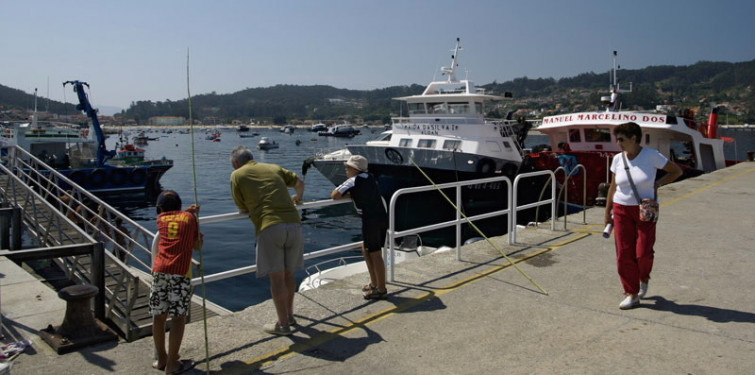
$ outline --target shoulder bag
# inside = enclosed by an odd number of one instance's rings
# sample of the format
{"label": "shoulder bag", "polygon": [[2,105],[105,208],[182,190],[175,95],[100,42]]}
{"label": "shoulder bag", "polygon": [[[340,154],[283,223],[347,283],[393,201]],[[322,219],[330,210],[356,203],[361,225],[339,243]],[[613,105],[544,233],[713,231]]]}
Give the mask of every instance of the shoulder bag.
{"label": "shoulder bag", "polygon": [[622,155],[626,173],[636,199],[639,204],[639,217],[641,221],[656,222],[658,221],[659,213],[659,205],[656,200],[656,190],[654,190],[654,195],[653,199],[648,198],[641,199],[632,178],[628,162],[625,153],[622,151]]}

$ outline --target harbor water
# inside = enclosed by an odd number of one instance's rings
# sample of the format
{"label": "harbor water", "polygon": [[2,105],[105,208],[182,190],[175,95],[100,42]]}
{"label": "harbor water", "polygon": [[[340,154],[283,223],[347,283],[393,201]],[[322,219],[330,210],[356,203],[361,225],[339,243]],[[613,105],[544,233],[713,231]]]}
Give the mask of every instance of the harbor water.
{"label": "harbor water", "polygon": [[[249,147],[258,161],[278,164],[301,175],[303,161],[317,152],[339,149],[351,143],[364,142],[377,136],[382,129],[360,128],[361,134],[353,138],[321,137],[304,129],[299,129],[291,135],[281,133],[278,129],[252,129],[249,133],[258,132],[260,136],[242,139],[234,129],[223,129],[220,143],[207,140],[204,131],[194,128],[194,151],[192,152],[191,135],[177,132],[154,131],[146,133],[150,137],[159,139],[139,148],[145,149],[146,159],[158,159],[163,157],[174,160],[174,166],[161,179],[162,188],[177,191],[182,198],[184,209],[194,202],[194,170],[196,174],[197,203],[201,205],[200,216],[239,212],[230,195],[229,179],[232,169],[229,159],[231,149],[240,145]],[[205,225],[200,229],[205,235],[203,256],[205,275],[255,264],[254,246],[255,242],[254,227],[249,219],[239,219],[230,221]],[[305,239],[305,253],[360,240],[361,222],[350,203],[303,212],[303,228]],[[236,311],[261,302],[269,298],[269,284],[266,278],[257,279],[255,274],[248,274],[207,284],[206,295],[208,299],[232,311]],[[305,176],[306,187],[304,197],[306,201],[328,199],[334,186],[312,167]],[[154,206],[126,211],[128,216],[150,230],[156,231]],[[262,135],[280,143],[280,148],[265,151],[257,150],[256,145]],[[118,138],[112,135],[108,140],[108,148],[113,149]],[[296,274],[299,281],[307,275],[303,271]],[[329,258],[317,258],[307,263],[313,264]],[[345,256],[359,255],[355,249],[354,253],[344,253]]]}
{"label": "harbor water", "polygon": [[[350,144],[360,144],[376,137],[384,129],[361,127],[361,134],[353,138],[321,137],[304,129],[298,129],[292,135],[281,133],[278,129],[256,128],[249,131],[260,133],[257,137],[241,138],[233,128],[224,129],[219,142],[207,141],[205,132],[199,128],[194,128],[194,146],[192,151],[191,135],[173,131],[153,130],[148,136],[159,139],[141,147],[145,149],[147,159],[165,158],[174,160],[174,166],[160,180],[164,188],[178,191],[186,207],[195,202],[194,191],[196,185],[197,201],[201,206],[201,216],[238,212],[229,192],[229,179],[232,169],[229,159],[231,149],[242,144],[253,150],[256,160],[280,165],[301,175],[303,161],[318,152],[334,151]],[[203,257],[205,275],[255,264],[254,244],[255,240],[253,224],[247,218],[205,225],[201,229],[205,236]],[[303,212],[303,228],[305,239],[305,253],[360,240],[360,220],[350,203]],[[270,298],[269,285],[267,278],[257,278],[255,274],[248,274],[207,284],[206,295],[209,300],[233,311],[237,311]],[[745,159],[746,151],[755,149],[755,130],[721,129],[722,136],[734,138],[736,142],[725,144],[726,159]],[[334,186],[312,167],[305,176],[306,185],[304,199],[308,201],[328,199]],[[156,214],[154,206],[126,211],[128,216],[154,232]],[[257,150],[256,145],[262,135],[279,142],[280,148],[265,151]],[[534,134],[526,140],[525,148],[548,142],[548,136]],[[108,149],[114,149],[117,136],[108,138]],[[360,255],[356,250],[332,257]],[[307,275],[303,271],[296,274],[299,282]],[[328,258],[309,260],[308,265],[320,262]]]}

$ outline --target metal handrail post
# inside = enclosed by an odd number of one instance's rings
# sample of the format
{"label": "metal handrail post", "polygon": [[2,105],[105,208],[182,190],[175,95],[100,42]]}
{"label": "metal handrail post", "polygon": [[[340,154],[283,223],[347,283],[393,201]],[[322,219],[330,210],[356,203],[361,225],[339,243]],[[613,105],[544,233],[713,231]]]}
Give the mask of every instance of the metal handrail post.
{"label": "metal handrail post", "polygon": [[101,320],[105,320],[105,279],[104,275],[105,267],[105,256],[104,247],[101,242],[92,243],[91,262],[91,281],[94,286],[98,288],[98,292],[94,298],[94,313],[95,317]]}
{"label": "metal handrail post", "polygon": [[[530,172],[517,175],[514,181],[512,189],[513,202],[512,203],[512,213],[513,217],[509,233],[509,245],[514,245],[516,242],[516,229],[515,227],[517,220],[516,220],[519,209],[525,209],[547,204],[551,204],[551,230],[555,232],[556,198],[556,188],[554,172],[549,170],[544,170],[542,171]],[[519,181],[525,178],[530,178],[541,175],[549,175],[550,177],[549,181],[551,184],[551,198],[543,201],[540,201],[524,205],[521,207],[518,206],[518,189]]]}
{"label": "metal handrail post", "polygon": [[461,261],[461,214],[460,210],[462,209],[461,202],[461,186],[457,186],[455,190],[456,194],[456,205],[457,209],[455,213],[455,217],[457,222],[455,227],[456,231],[456,253],[457,261]]}
{"label": "metal handrail post", "polygon": [[22,212],[19,206],[12,207],[11,220],[11,231],[12,239],[10,249],[15,250],[22,248]]}

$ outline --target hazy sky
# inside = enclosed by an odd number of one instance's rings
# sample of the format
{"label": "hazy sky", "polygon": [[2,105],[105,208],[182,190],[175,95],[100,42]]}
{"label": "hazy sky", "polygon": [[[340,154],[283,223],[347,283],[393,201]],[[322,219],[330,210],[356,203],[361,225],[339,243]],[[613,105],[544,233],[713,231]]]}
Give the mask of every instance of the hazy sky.
{"label": "hazy sky", "polygon": [[461,79],[467,75],[479,85],[521,77],[568,77],[587,72],[605,73],[611,66],[611,51],[618,50],[621,67],[635,69],[656,65],[689,65],[702,60],[740,62],[755,59],[755,2],[751,0],[633,0],[629,1],[585,0],[418,0],[309,0],[239,1],[213,0],[151,1],[0,0],[0,84],[32,93],[36,86],[43,97],[47,95],[54,100],[74,102],[75,96],[68,86],[64,97],[62,81],[83,80],[91,85],[90,99],[95,107],[116,106],[123,108],[138,100],[181,100],[187,97],[186,71],[188,50],[192,95],[213,92],[224,94],[250,88],[287,84],[306,85],[321,84],[350,89],[372,89],[432,81],[441,66],[448,66],[455,38],[460,37],[464,49],[460,55]]}

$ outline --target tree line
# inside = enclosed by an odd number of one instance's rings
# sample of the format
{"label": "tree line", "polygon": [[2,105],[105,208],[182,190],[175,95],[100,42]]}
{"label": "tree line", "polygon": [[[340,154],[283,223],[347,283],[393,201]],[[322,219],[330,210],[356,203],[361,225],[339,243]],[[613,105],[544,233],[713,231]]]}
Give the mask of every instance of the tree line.
{"label": "tree line", "polygon": [[[192,117],[196,119],[213,118],[222,123],[229,123],[234,120],[246,122],[252,119],[284,124],[293,120],[315,120],[319,121],[358,118],[365,122],[376,123],[390,123],[390,117],[405,114],[406,108],[392,98],[420,94],[425,85],[413,84],[373,90],[358,90],[340,89],[325,85],[279,85],[263,88],[251,88],[228,94],[207,93],[192,97]],[[674,104],[682,108],[699,108],[702,103],[729,103],[730,116],[742,122],[755,123],[755,60],[737,63],[704,61],[688,66],[654,66],[632,70],[621,70],[619,74],[623,88],[628,88],[628,82],[632,83],[632,93],[623,96],[623,107],[629,109],[654,109],[657,104]],[[600,96],[607,95],[609,72],[599,73],[589,72],[561,79],[547,78],[532,79],[524,77],[501,83],[495,82],[482,86],[488,93],[502,95],[506,92],[512,92],[516,101],[506,103],[503,109],[507,112],[529,107],[548,110],[549,114],[579,110],[594,110],[600,107]],[[175,101],[136,101],[116,116],[146,124],[149,118],[155,116],[179,116],[188,118],[188,101],[183,99]],[[33,108],[33,96],[22,91],[0,85],[0,108]],[[49,101],[49,112],[74,113],[73,104]]]}

